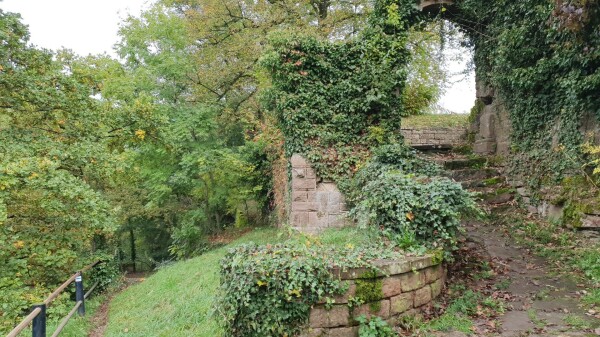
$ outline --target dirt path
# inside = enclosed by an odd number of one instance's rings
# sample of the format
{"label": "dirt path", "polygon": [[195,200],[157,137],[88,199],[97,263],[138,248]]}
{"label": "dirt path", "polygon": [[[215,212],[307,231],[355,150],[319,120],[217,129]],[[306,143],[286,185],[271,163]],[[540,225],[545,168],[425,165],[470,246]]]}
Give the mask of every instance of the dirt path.
{"label": "dirt path", "polygon": [[[520,209],[512,194],[505,192],[494,194],[489,192],[506,189],[501,183],[491,188],[487,182],[493,179],[500,181],[498,171],[493,169],[470,169],[467,163],[460,164],[460,159],[458,164],[446,165],[454,168],[449,174],[466,187],[479,192],[487,193],[488,197],[481,204],[492,214],[489,221],[471,221],[466,224],[465,243],[464,249],[470,251],[471,256],[478,256],[481,262],[490,268],[489,279],[478,280],[473,286],[479,289],[487,289],[487,293],[497,298],[501,298],[505,304],[505,312],[492,321],[488,319],[477,320],[474,332],[476,336],[521,337],[525,336],[534,337],[548,336],[565,337],[583,336],[587,337],[600,336],[598,313],[586,311],[581,304],[581,298],[585,292],[583,284],[578,284],[575,279],[563,273],[544,259],[536,256],[526,248],[519,246],[510,226],[515,225],[504,221],[517,216],[528,218],[528,214]],[[460,333],[439,334],[439,336],[449,337],[464,336]],[[446,158],[441,161],[455,160]]]}
{"label": "dirt path", "polygon": [[148,274],[149,273],[130,273],[124,278],[122,286],[116,291],[111,293],[104,301],[94,314],[94,315],[91,319],[91,323],[93,327],[89,332],[88,337],[103,337],[108,324],[109,311],[109,307],[110,303],[114,297],[131,286],[144,281]]}
{"label": "dirt path", "polygon": [[[499,319],[499,330],[492,335],[505,337],[536,336],[597,336],[590,328],[597,324],[597,319],[588,314],[581,306],[580,298],[582,295],[583,285],[579,285],[573,280],[564,275],[557,274],[554,268],[545,260],[534,256],[527,250],[518,246],[510,235],[504,228],[478,222],[472,222],[467,225],[467,236],[476,244],[483,248],[489,259],[491,267],[498,276],[493,280],[496,285],[500,284],[506,286],[506,311]],[[505,211],[516,210],[510,208]]]}

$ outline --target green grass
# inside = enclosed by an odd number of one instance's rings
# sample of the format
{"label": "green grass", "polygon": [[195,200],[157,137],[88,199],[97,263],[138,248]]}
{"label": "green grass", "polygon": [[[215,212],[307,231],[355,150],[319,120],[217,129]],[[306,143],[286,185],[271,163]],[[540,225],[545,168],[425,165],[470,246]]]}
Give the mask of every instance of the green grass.
{"label": "green grass", "polygon": [[450,128],[467,127],[469,123],[468,119],[470,115],[466,114],[427,114],[423,115],[413,116],[407,117],[402,119],[402,128],[413,128],[417,129],[424,128]]}
{"label": "green grass", "polygon": [[284,239],[276,229],[259,229],[249,233],[241,238],[226,246],[206,253],[198,257],[163,268],[140,284],[131,287],[114,298],[110,306],[109,321],[105,337],[124,336],[130,337],[137,336],[167,336],[171,337],[182,336],[197,336],[216,337],[222,335],[222,331],[213,316],[213,301],[219,288],[219,261],[226,253],[228,248],[244,243],[253,242],[258,244],[275,243]]}
{"label": "green grass", "polygon": [[368,230],[352,228],[326,230],[320,236],[306,235],[291,231],[287,232],[274,229],[259,229],[249,233],[228,245],[208,252],[198,257],[171,265],[161,269],[142,283],[129,288],[114,298],[110,306],[108,327],[105,334],[106,337],[163,336],[175,337],[182,336],[218,337],[224,335],[213,314],[214,310],[213,304],[219,287],[219,262],[224,256],[229,248],[245,243],[252,242],[259,244],[276,243],[286,240],[297,241],[304,244],[320,244],[342,248],[351,246],[358,247],[372,243],[376,234]]}

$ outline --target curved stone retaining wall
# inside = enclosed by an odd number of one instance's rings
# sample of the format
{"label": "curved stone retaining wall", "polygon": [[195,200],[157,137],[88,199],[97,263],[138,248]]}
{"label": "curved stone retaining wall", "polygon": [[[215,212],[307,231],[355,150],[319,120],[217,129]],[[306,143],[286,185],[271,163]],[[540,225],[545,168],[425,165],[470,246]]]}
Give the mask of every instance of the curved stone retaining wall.
{"label": "curved stone retaining wall", "polygon": [[[381,261],[376,264],[380,270],[376,273],[365,269],[354,269],[346,271],[333,271],[348,283],[348,290],[344,295],[336,297],[333,305],[324,303],[317,304],[311,311],[309,326],[303,337],[353,337],[358,336],[358,323],[355,319],[364,314],[369,318],[377,316],[385,320],[391,325],[396,325],[402,316],[411,315],[417,315],[424,309],[431,305],[432,300],[440,295],[444,286],[445,270],[441,264],[435,264],[433,256],[411,257],[401,261]],[[355,307],[350,305],[354,299],[368,297],[368,302]]]}

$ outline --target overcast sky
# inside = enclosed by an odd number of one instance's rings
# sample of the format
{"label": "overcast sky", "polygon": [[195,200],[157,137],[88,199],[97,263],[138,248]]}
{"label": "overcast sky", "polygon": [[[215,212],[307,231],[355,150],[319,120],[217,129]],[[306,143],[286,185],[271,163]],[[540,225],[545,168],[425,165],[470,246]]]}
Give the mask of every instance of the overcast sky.
{"label": "overcast sky", "polygon": [[[56,50],[65,47],[81,55],[107,53],[115,57],[113,46],[118,40],[117,32],[119,24],[128,14],[139,15],[142,9],[149,7],[153,0],[0,0],[0,8],[5,11],[20,13],[23,18],[23,22],[29,26],[32,43],[40,47]],[[474,75],[449,88],[439,104],[452,112],[467,113],[473,105],[475,98],[475,90]],[[452,64],[451,67],[457,71],[461,71],[464,67],[458,64]]]}
{"label": "overcast sky", "polygon": [[112,48],[117,41],[118,23],[129,14],[138,15],[143,8],[147,7],[151,0],[4,0],[0,0],[0,8],[6,11],[19,13],[23,18],[24,23],[29,26],[31,37],[31,42],[37,46],[56,50],[65,47],[72,50],[81,55],[107,53],[114,55]]}

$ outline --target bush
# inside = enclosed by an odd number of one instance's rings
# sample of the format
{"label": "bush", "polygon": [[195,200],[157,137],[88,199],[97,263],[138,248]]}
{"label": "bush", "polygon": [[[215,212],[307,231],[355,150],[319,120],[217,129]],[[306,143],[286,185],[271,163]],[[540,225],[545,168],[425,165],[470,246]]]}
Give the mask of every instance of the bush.
{"label": "bush", "polygon": [[374,180],[379,179],[391,172],[402,172],[411,173],[416,175],[433,176],[439,175],[443,168],[436,164],[418,157],[415,150],[401,144],[395,143],[394,144],[384,145],[373,150],[373,158],[363,167],[359,170],[346,187],[342,183],[340,187],[345,193],[347,197],[347,201],[352,205],[356,205],[359,201],[363,199],[363,188],[370,182]]}
{"label": "bush", "polygon": [[401,145],[395,144],[383,146],[376,150],[373,160],[358,172],[354,179],[350,200],[354,205],[351,212],[361,226],[376,226],[406,241],[411,238],[415,238],[417,242],[432,248],[452,249],[460,227],[460,220],[463,214],[478,214],[478,209],[471,193],[462,189],[461,185],[446,178],[434,177],[441,171],[438,166],[417,157],[414,152]]}
{"label": "bush", "polygon": [[299,334],[301,326],[306,322],[312,304],[317,302],[323,295],[340,292],[340,283],[332,278],[323,255],[319,254],[313,255],[307,247],[287,245],[266,246],[246,245],[231,250],[221,262],[221,296],[219,304],[219,313],[224,320],[224,329],[227,336],[280,336]]}
{"label": "bush", "polygon": [[358,203],[353,212],[361,225],[372,225],[401,235],[414,234],[419,241],[430,247],[448,249],[453,247],[459,230],[462,212],[472,214],[477,213],[477,206],[470,193],[462,189],[460,185],[446,178],[437,178],[417,177],[400,173],[394,173],[390,172],[368,183],[362,192],[362,200]]}

